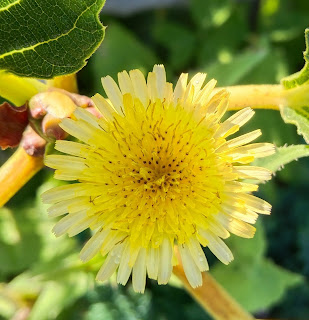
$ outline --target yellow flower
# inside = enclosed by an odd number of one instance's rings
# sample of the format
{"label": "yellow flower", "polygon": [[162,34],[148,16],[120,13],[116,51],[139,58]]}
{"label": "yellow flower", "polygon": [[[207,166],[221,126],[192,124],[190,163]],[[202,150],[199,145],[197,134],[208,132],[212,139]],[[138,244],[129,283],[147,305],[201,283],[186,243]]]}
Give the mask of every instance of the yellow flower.
{"label": "yellow flower", "polygon": [[56,224],[53,230],[57,236],[67,233],[71,237],[90,227],[95,233],[81,251],[80,258],[86,262],[98,253],[107,257],[97,276],[97,280],[106,280],[117,270],[117,282],[126,285],[131,273],[134,291],[143,292],[145,288],[146,275],[164,285],[169,281],[173,265],[178,264],[172,247],[177,246],[188,280],[193,288],[202,284],[201,272],[208,270],[208,264],[201,246],[208,247],[223,263],[228,264],[234,257],[222,239],[229,237],[230,232],[242,237],[251,238],[256,229],[249,224],[254,224],[259,214],[270,214],[271,205],[249,193],[258,189],[257,184],[245,183],[242,179],[252,179],[262,181],[270,179],[271,173],[266,169],[248,165],[256,158],[267,156],[274,152],[274,145],[266,143],[247,144],[261,135],[261,131],[257,130],[230,140],[225,139],[235,133],[254,115],[253,109],[245,108],[221,123],[221,119],[227,110],[229,94],[223,90],[213,94],[216,80],[211,80],[203,87],[206,75],[198,72],[187,84],[188,74],[181,74],[174,90],[172,84],[167,82],[164,67],[158,64],[148,75],[147,82],[139,70],[118,73],[119,88],[110,76],[101,79],[109,101],[97,94],[92,99],[103,117],[97,118],[82,108],[77,108],[72,119],[64,119],[60,127],[82,142],[57,141],[55,149],[70,155],[49,155],[46,159],[46,165],[55,169],[55,178],[70,181],[75,180],[79,182],[52,189],[43,194],[43,202],[54,204],[48,209],[51,217],[68,214]]}

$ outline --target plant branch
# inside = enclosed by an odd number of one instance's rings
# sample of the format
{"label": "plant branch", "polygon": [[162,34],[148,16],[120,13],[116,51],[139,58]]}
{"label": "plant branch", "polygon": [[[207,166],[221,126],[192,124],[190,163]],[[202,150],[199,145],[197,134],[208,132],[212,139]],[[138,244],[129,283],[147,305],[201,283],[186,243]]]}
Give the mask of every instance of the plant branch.
{"label": "plant branch", "polygon": [[254,109],[265,109],[280,110],[280,105],[284,104],[285,100],[284,92],[284,88],[280,85],[241,85],[237,86],[234,86],[217,88],[216,91],[223,89],[226,89],[230,94],[230,99],[229,106],[228,110],[239,110],[246,107],[250,107]]}
{"label": "plant branch", "polygon": [[184,272],[183,267],[180,263],[179,265],[175,266],[173,270],[174,274],[181,280],[184,285],[186,289],[195,300],[211,315],[217,320],[253,320],[254,318],[245,311],[241,307],[224,289],[215,279],[210,276],[209,272],[202,272],[203,281],[202,286],[193,289],[189,283]]}
{"label": "plant branch", "polygon": [[0,171],[0,208],[9,200],[13,197],[16,192],[38,172],[44,166],[43,161],[43,157],[41,156],[34,157],[27,154],[25,150],[20,146],[13,155],[1,166]]}

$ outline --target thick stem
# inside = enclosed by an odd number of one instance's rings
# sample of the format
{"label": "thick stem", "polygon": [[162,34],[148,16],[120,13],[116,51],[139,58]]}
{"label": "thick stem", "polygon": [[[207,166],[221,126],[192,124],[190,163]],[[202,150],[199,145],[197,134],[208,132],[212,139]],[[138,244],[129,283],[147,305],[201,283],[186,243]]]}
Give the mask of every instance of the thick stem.
{"label": "thick stem", "polygon": [[36,157],[28,155],[22,147],[19,147],[16,151],[7,161],[0,169],[0,208],[9,200],[14,196],[16,192],[38,172],[43,166],[43,157],[41,156]]}
{"label": "thick stem", "polygon": [[284,94],[284,88],[280,85],[241,85],[235,86],[218,88],[215,90],[225,89],[230,92],[229,110],[239,110],[246,107],[251,107],[255,109],[267,109],[280,110],[280,106],[284,103],[285,99]]}
{"label": "thick stem", "polygon": [[48,86],[51,87],[60,88],[72,93],[78,93],[78,89],[76,75],[75,73],[69,75],[59,76],[47,81]]}
{"label": "thick stem", "polygon": [[193,289],[189,283],[184,272],[183,268],[181,264],[180,265],[175,266],[173,270],[174,274],[181,280],[184,285],[186,289],[195,300],[211,315],[217,320],[253,320],[254,318],[245,311],[240,306],[223,288],[216,280],[212,278],[208,272],[202,272],[203,280],[202,286]]}

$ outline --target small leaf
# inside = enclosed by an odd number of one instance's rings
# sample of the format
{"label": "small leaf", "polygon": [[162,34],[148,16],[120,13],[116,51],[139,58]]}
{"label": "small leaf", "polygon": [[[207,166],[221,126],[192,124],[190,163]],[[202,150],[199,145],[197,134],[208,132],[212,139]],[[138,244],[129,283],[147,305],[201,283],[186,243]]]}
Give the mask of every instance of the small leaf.
{"label": "small leaf", "polygon": [[17,147],[21,139],[24,131],[28,123],[28,114],[26,106],[20,107],[15,107],[6,102],[0,105],[0,146],[2,150],[9,148]]}
{"label": "small leaf", "polygon": [[297,125],[297,132],[304,137],[305,141],[309,144],[309,27],[305,31],[305,35],[306,49],[304,53],[305,65],[300,71],[285,78],[283,78],[281,82],[286,89],[287,89],[284,93],[287,101],[287,105],[282,106],[280,109],[283,120],[287,123],[291,123]]}
{"label": "small leaf", "polygon": [[277,148],[276,153],[264,159],[259,159],[255,161],[256,165],[264,167],[272,171],[273,172],[275,172],[281,169],[284,165],[289,163],[299,158],[309,156],[309,146],[305,145],[297,145],[293,146],[283,147]]}
{"label": "small leaf", "polygon": [[304,106],[296,108],[291,107],[287,106],[285,106],[280,109],[281,116],[286,123],[290,123],[296,125],[298,134],[302,135],[305,141],[309,144],[309,106]]}
{"label": "small leaf", "polygon": [[309,29],[308,27],[305,31],[305,35],[306,49],[304,52],[305,65],[304,66],[300,71],[287,77],[283,78],[281,82],[286,89],[290,89],[305,84],[309,79]]}
{"label": "small leaf", "polygon": [[0,9],[0,68],[11,72],[21,76],[40,78],[50,78],[55,76],[73,73],[82,68],[86,63],[86,61],[96,49],[103,39],[104,35],[104,28],[99,20],[98,15],[106,0],[86,0],[82,1],[76,0],[69,1],[65,0],[42,0],[38,1],[28,0],[7,0],[1,2]]}

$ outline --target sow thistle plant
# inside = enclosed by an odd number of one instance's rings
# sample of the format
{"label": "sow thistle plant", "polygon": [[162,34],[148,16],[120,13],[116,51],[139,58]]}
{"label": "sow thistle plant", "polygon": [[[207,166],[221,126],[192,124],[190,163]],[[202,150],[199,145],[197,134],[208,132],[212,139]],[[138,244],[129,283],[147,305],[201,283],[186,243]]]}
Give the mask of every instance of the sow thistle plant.
{"label": "sow thistle plant", "polygon": [[[65,182],[44,192],[40,197],[48,206],[49,216],[57,220],[52,231],[57,236],[67,235],[72,237],[87,229],[91,235],[80,252],[81,265],[90,273],[95,271],[97,281],[104,281],[114,278],[119,284],[126,285],[131,277],[134,291],[141,293],[145,291],[147,277],[165,285],[174,273],[190,293],[216,319],[244,320],[253,318],[238,305],[208,273],[209,267],[204,248],[208,248],[224,265],[233,261],[233,254],[224,241],[232,234],[245,238],[253,238],[255,231],[254,225],[259,214],[270,215],[271,205],[255,195],[259,184],[268,181],[278,168],[295,159],[309,155],[308,145],[277,148],[271,143],[254,142],[263,134],[260,129],[239,135],[235,135],[254,115],[253,108],[280,110],[284,122],[295,124],[307,143],[309,139],[308,123],[309,89],[309,28],[305,32],[306,41],[305,66],[301,71],[282,80],[281,85],[254,85],[217,88],[215,79],[206,82],[206,73],[196,73],[190,80],[187,73],[181,74],[175,85],[167,81],[164,65],[157,65],[145,76],[141,70],[121,71],[117,82],[110,76],[101,78],[106,97],[96,93],[92,98],[78,94],[75,74],[85,63],[103,39],[105,29],[97,17],[104,4],[104,0],[67,2],[59,0],[39,0],[37,6],[32,6],[32,0],[15,1],[7,0],[5,4],[0,4],[1,25],[11,30],[10,41],[16,41],[16,48],[5,40],[0,53],[0,96],[7,100],[0,107],[0,145],[2,149],[18,147],[16,151],[0,169],[0,206],[4,205],[27,181],[45,165],[55,170],[54,177]],[[55,28],[42,24],[37,39],[33,41],[33,31],[38,29],[37,20],[26,18],[27,26],[11,26],[11,16],[27,16],[27,5],[31,6],[34,16],[49,15],[52,6],[59,21],[65,21],[72,28],[61,30],[62,22]],[[36,291],[42,291],[38,284]]]}
{"label": "sow thistle plant", "polygon": [[77,108],[71,117],[63,120],[59,127],[81,142],[60,140],[56,142],[55,149],[67,155],[47,155],[44,163],[55,170],[55,179],[79,182],[55,188],[43,193],[43,202],[53,204],[48,210],[52,217],[68,214],[57,223],[53,231],[58,237],[66,232],[71,237],[90,227],[94,233],[79,255],[83,261],[87,261],[99,253],[106,258],[97,275],[97,280],[106,281],[116,270],[118,283],[125,285],[132,273],[133,289],[138,292],[144,292],[146,277],[157,280],[159,284],[166,284],[171,276],[173,265],[177,264],[174,247],[178,249],[187,279],[193,288],[202,285],[201,272],[209,270],[208,263],[201,246],[209,248],[223,263],[228,264],[233,258],[232,253],[222,240],[229,237],[230,232],[245,238],[253,237],[255,230],[253,226],[259,214],[270,214],[271,205],[250,193],[258,189],[257,183],[245,183],[244,178],[262,182],[271,178],[271,172],[263,167],[249,166],[255,159],[274,154],[275,148],[271,143],[250,143],[261,135],[261,130],[256,130],[232,139],[227,138],[236,132],[255,114],[251,108],[245,108],[223,121],[228,106],[229,94],[225,89],[213,94],[216,81],[212,80],[204,85],[206,74],[198,73],[187,83],[188,75],[182,73],[174,89],[172,84],[167,81],[163,65],[156,65],[148,75],[147,82],[140,70],[124,71],[118,74],[119,87],[110,76],[101,79],[109,101],[98,94],[92,98],[100,114],[97,118],[85,109]]}

